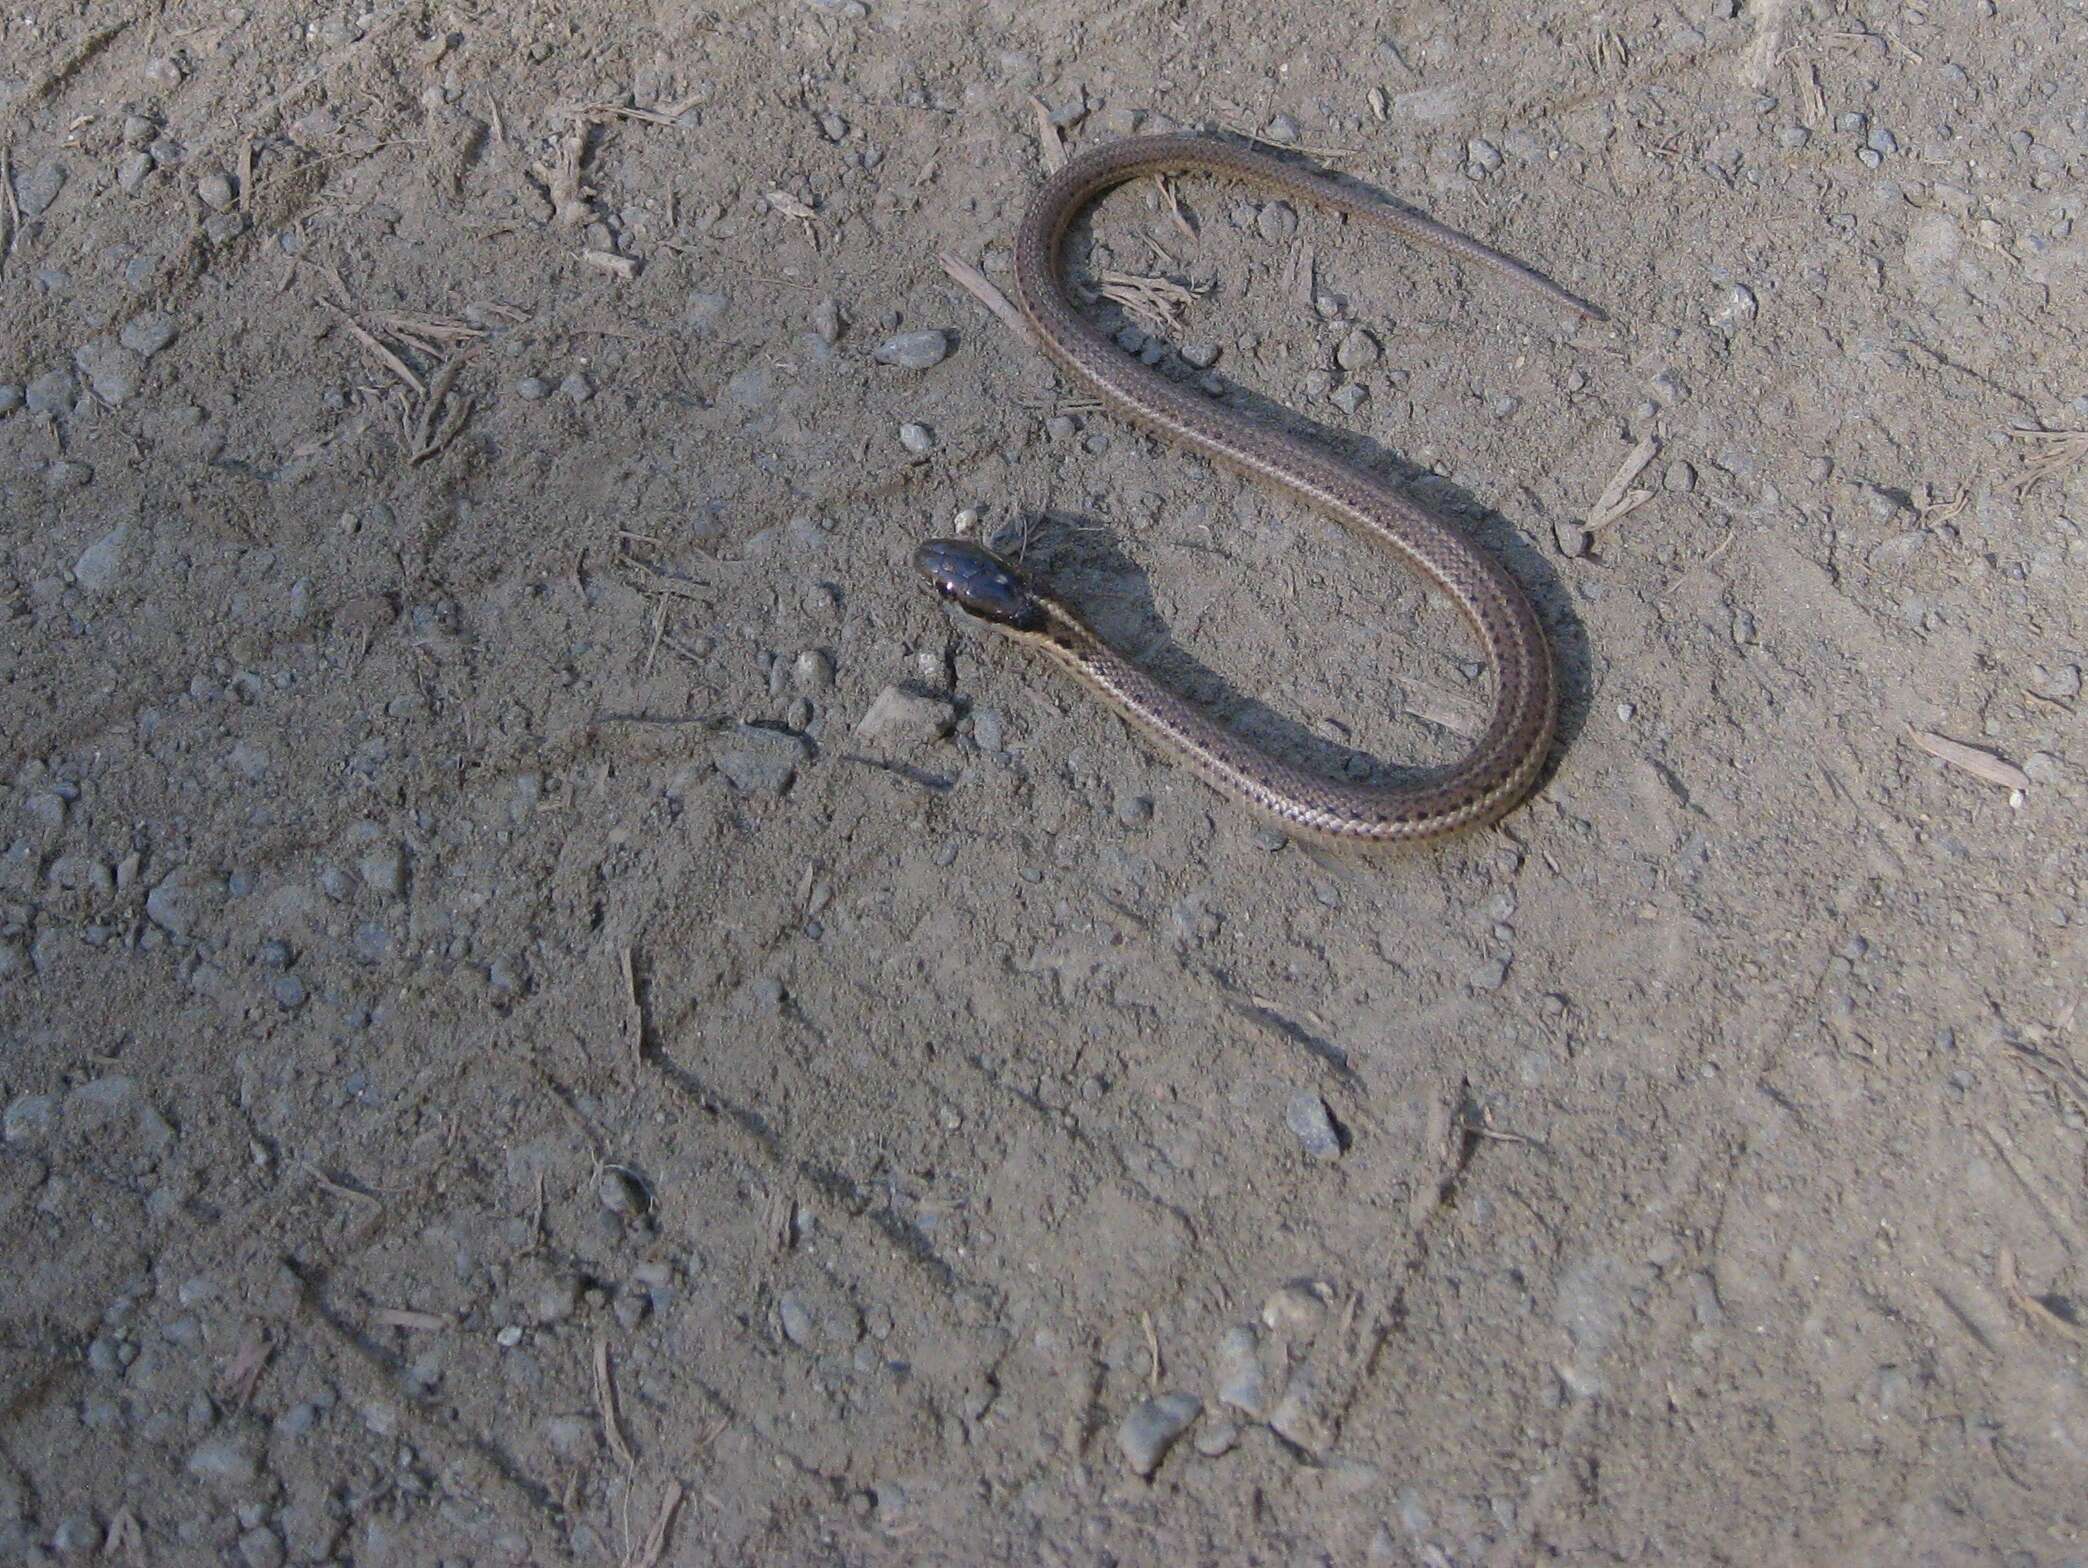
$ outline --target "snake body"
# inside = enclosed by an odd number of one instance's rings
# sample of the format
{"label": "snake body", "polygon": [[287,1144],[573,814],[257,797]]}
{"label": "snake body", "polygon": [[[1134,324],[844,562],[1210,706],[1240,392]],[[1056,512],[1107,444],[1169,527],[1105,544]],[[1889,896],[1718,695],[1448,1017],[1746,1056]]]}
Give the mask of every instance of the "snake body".
{"label": "snake body", "polygon": [[1068,227],[1089,202],[1106,190],[1141,176],[1194,170],[1240,180],[1349,215],[1405,239],[1440,247],[1592,320],[1602,314],[1539,274],[1455,231],[1260,151],[1189,134],[1112,143],[1070,161],[1048,180],[1024,215],[1013,260],[1017,303],[1049,357],[1115,412],[1223,463],[1286,489],[1392,552],[1451,599],[1474,629],[1494,672],[1494,700],[1489,722],[1466,754],[1448,767],[1393,784],[1355,784],[1322,777],[1277,759],[1220,725],[1115,650],[1075,613],[998,555],[968,539],[933,539],[916,551],[916,564],[946,598],[1065,667],[1224,794],[1311,838],[1361,844],[1425,841],[1494,821],[1521,801],[1546,758],[1556,723],[1557,687],[1549,646],[1531,605],[1511,575],[1460,529],[1412,502],[1384,480],[1301,439],[1213,401],[1129,356],[1076,308],[1064,285],[1059,259]]}

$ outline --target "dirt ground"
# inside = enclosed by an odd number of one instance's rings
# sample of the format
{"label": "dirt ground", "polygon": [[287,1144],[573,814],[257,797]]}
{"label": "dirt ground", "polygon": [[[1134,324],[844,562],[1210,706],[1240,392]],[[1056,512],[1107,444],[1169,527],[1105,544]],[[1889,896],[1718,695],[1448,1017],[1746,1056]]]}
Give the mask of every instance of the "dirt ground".
{"label": "dirt ground", "polygon": [[[777,0],[641,7],[379,3],[368,11],[31,0],[0,17],[0,629],[0,1267],[0,1561],[148,1564],[959,1564],[2088,1563],[2088,1077],[2084,1072],[2088,403],[2088,22],[2079,5],[1722,0],[1523,6]],[[1118,192],[1074,237],[1073,266],[1169,278],[1195,296],[1147,354],[1254,406],[1278,406],[1480,531],[1540,602],[1567,684],[1555,764],[1531,804],[1481,836],[1356,863],[1287,844],[1147,747],[1078,685],[941,607],[907,559],[965,510],[1140,656],[1276,749],[1335,768],[1452,756],[1485,709],[1486,674],[1445,602],[1327,522],[1096,413],[943,268],[946,254],[1006,290],[1012,232],[1053,151],[1178,125],[1285,143],[1535,264],[1615,317],[1591,326],[1458,265],[1203,178]]]}

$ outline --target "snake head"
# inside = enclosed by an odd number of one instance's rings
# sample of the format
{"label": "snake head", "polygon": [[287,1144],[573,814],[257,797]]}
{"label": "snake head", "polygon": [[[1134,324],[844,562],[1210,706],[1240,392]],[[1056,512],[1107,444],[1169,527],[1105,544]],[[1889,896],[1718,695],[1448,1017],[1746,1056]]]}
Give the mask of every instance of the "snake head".
{"label": "snake head", "polygon": [[931,581],[939,593],[973,616],[1019,631],[1035,630],[1044,620],[1044,609],[1019,570],[985,547],[965,539],[944,538],[925,541],[914,554],[915,566]]}

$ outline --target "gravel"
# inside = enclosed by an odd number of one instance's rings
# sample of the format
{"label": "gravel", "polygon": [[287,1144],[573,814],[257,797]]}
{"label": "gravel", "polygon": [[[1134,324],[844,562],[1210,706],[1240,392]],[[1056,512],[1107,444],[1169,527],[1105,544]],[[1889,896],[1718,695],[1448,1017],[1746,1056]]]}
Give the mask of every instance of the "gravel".
{"label": "gravel", "polygon": [[1374,366],[1381,358],[1381,348],[1376,338],[1364,328],[1356,327],[1345,336],[1337,348],[1335,358],[1341,369],[1352,373]]}

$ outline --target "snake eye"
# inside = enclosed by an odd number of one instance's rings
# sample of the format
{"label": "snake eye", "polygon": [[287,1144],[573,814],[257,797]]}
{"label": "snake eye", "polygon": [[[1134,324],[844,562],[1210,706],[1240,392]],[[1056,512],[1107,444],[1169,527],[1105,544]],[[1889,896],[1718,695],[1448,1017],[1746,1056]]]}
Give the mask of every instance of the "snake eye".
{"label": "snake eye", "polygon": [[1018,572],[998,556],[970,540],[938,539],[923,543],[914,554],[915,565],[933,584],[937,591],[973,616],[1017,630],[1031,630],[1041,624],[1045,616],[1036,596]]}

